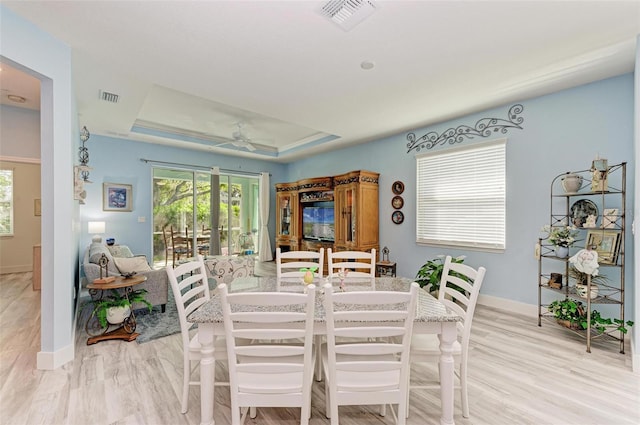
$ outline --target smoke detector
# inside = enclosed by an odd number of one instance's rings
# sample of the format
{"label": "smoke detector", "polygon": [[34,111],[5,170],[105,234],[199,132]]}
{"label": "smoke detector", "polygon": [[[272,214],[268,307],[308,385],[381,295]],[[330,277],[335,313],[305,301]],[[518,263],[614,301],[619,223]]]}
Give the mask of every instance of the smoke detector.
{"label": "smoke detector", "polygon": [[375,12],[379,7],[375,4],[373,0],[331,0],[323,5],[320,11],[321,14],[344,30],[349,31]]}

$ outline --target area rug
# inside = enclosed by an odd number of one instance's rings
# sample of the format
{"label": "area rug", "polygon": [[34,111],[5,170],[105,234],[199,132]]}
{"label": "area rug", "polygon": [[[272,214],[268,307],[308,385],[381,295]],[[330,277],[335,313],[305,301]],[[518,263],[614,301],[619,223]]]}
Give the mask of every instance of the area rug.
{"label": "area rug", "polygon": [[[168,299],[166,307],[166,311],[162,314],[160,306],[154,306],[151,312],[147,309],[141,309],[135,310],[136,322],[136,327],[135,332],[140,334],[136,340],[139,343],[143,343],[181,332],[179,318],[176,305],[172,291],[168,291]],[[79,299],[79,305],[78,330],[86,335],[85,326],[86,322],[91,312],[91,308],[81,308],[91,299],[87,296]],[[109,331],[116,329],[116,326],[111,326]]]}
{"label": "area rug", "polygon": [[135,311],[136,323],[136,332],[141,333],[136,340],[139,343],[144,343],[159,338],[182,332],[180,331],[180,323],[176,305],[172,291],[168,290],[168,300],[166,306],[166,311],[162,314],[160,306],[155,306],[151,312],[147,309],[140,309]]}

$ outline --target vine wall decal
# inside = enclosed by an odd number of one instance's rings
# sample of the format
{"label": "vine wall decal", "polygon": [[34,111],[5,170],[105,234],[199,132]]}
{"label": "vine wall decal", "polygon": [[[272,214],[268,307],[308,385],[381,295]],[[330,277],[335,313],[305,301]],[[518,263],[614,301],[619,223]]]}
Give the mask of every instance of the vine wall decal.
{"label": "vine wall decal", "polygon": [[515,104],[509,108],[507,119],[493,118],[483,118],[477,121],[474,127],[466,125],[460,125],[455,128],[450,128],[446,130],[441,134],[434,132],[430,132],[416,139],[415,133],[408,133],[407,154],[414,150],[418,152],[423,149],[431,149],[435,146],[439,145],[460,143],[466,139],[472,139],[475,137],[489,137],[494,133],[498,133],[506,134],[508,130],[512,128],[523,129],[521,125],[525,119],[521,115],[524,109],[523,105],[519,104]]}

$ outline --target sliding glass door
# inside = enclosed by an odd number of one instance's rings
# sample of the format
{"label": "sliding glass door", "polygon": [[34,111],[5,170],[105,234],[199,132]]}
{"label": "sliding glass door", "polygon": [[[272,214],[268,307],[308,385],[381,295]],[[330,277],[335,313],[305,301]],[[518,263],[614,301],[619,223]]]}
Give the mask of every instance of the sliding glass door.
{"label": "sliding glass door", "polygon": [[[259,179],[253,176],[217,175],[201,171],[179,170],[164,168],[153,168],[154,262],[164,265],[199,253],[205,255],[242,255],[256,252],[259,226],[258,219],[258,196]],[[175,247],[173,242],[179,237],[184,237],[188,242],[186,247]]]}

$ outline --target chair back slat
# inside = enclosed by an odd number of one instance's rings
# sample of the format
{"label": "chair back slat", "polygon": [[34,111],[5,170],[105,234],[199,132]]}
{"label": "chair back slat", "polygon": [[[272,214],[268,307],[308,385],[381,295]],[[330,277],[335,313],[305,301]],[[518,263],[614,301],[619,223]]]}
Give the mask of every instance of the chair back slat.
{"label": "chair back slat", "polygon": [[[485,267],[479,267],[477,270],[466,264],[452,262],[452,256],[446,256],[444,264],[439,289],[438,298],[447,308],[462,317],[462,321],[458,323],[460,342],[463,347],[468,346],[472,322],[477,301],[486,271]],[[465,292],[460,292],[459,287]]]}
{"label": "chair back slat", "polygon": [[[398,404],[402,415],[406,404],[406,399],[409,371],[409,346],[416,310],[418,283],[412,283],[407,291],[357,291],[337,292],[330,283],[324,286],[325,295],[324,304],[326,315],[327,336],[326,353],[323,358],[324,370],[327,377],[327,397],[332,405],[387,404]],[[338,413],[333,405],[331,415]]]}
{"label": "chair back slat", "polygon": [[301,269],[317,268],[314,275],[319,278],[323,277],[324,257],[324,248],[320,248],[319,252],[311,251],[292,251],[282,252],[280,248],[276,248],[276,276],[279,281],[282,278],[302,278],[305,273]]}
{"label": "chair back slat", "polygon": [[[462,414],[465,418],[469,417],[468,384],[467,380],[469,345],[472,321],[480,290],[487,270],[483,267],[475,269],[467,264],[454,262],[451,256],[447,256],[444,261],[438,292],[438,299],[450,311],[461,317],[461,321],[456,322],[457,334],[457,340],[452,347],[457,369],[456,375],[460,380]],[[416,335],[412,341],[411,354],[411,360],[412,364],[431,362],[439,362],[441,355],[439,346],[440,342],[435,335]],[[425,383],[411,382],[410,388],[439,388],[439,383],[425,385]]]}
{"label": "chair back slat", "polygon": [[338,275],[341,271],[348,270],[347,276],[343,281],[348,282],[354,278],[370,277],[375,279],[376,250],[372,248],[371,252],[357,251],[339,251],[335,252],[330,248],[327,249],[328,267],[328,278],[337,279]]}
{"label": "chair back slat", "polygon": [[308,418],[310,411],[311,387],[315,357],[312,347],[315,306],[315,285],[308,285],[305,293],[274,292],[230,293],[227,284],[221,284],[218,288],[221,299],[227,345],[232,413],[232,424],[240,423],[239,410],[243,407],[259,407],[266,406],[289,407],[302,407],[301,417]]}
{"label": "chair back slat", "polygon": [[188,351],[190,338],[189,331],[193,324],[187,322],[187,316],[197,308],[208,301],[210,298],[210,292],[204,264],[202,256],[198,256],[196,260],[185,263],[173,268],[167,267],[166,270],[169,280],[176,305],[179,319],[183,344],[183,350]]}

